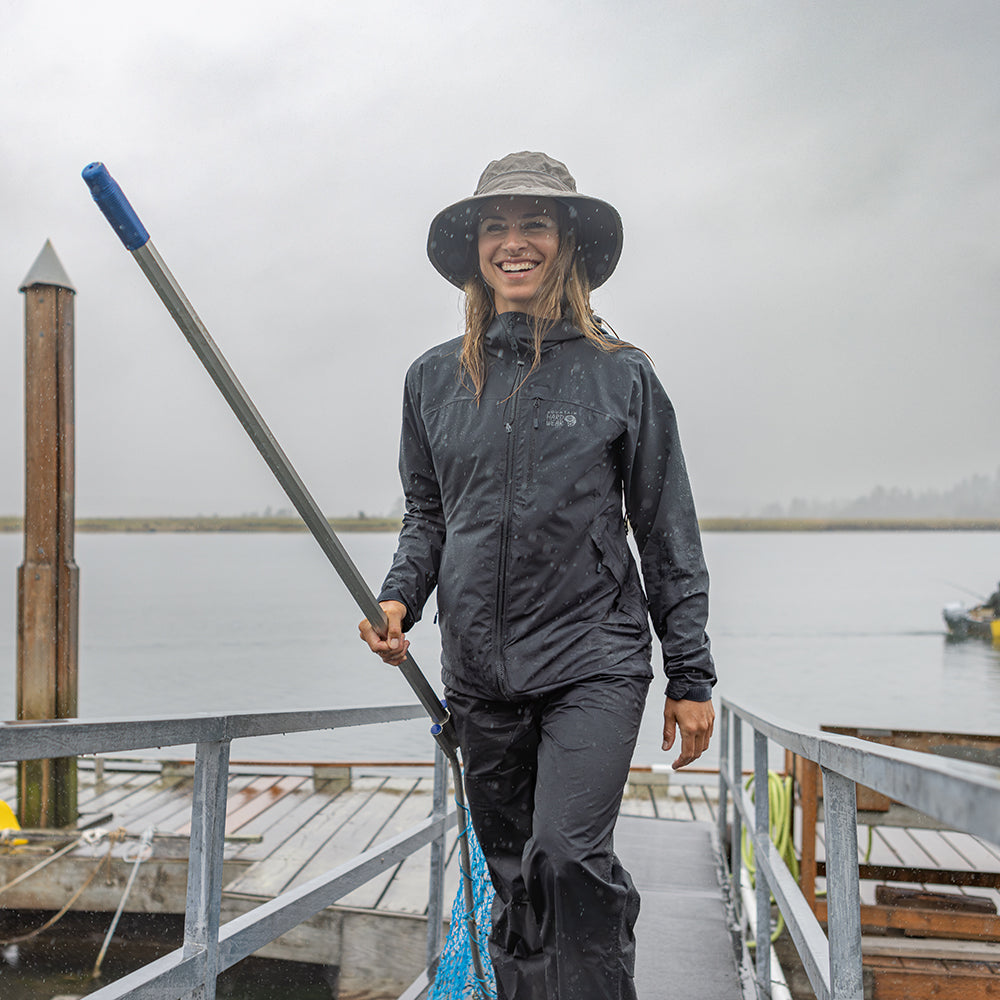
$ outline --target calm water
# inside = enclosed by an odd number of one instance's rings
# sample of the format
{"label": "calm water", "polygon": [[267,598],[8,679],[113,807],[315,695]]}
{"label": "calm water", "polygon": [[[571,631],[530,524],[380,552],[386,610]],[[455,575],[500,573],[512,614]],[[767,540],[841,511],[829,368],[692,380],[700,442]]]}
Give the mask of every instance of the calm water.
{"label": "calm water", "polygon": [[[939,611],[944,602],[963,599],[962,587],[989,591],[1000,576],[1000,533],[709,533],[703,539],[712,577],[712,634],[722,693],[810,727],[823,723],[1000,733],[1000,651],[983,642],[947,643]],[[400,676],[366,651],[357,638],[358,611],[308,534],[83,535],[77,538],[77,561],[81,568],[80,714],[83,718],[410,702],[414,700]],[[432,749],[426,722],[415,722],[326,733],[237,741],[233,759],[312,760],[429,759]],[[0,719],[15,714],[16,569],[23,557],[20,535],[0,535]],[[396,540],[388,534],[355,534],[342,540],[375,589],[388,565]],[[658,678],[652,690],[635,762],[660,763],[666,759],[659,749],[663,683]],[[431,607],[412,635],[414,656],[427,674],[437,682],[439,648]],[[155,755],[188,755],[191,748],[171,748]]]}

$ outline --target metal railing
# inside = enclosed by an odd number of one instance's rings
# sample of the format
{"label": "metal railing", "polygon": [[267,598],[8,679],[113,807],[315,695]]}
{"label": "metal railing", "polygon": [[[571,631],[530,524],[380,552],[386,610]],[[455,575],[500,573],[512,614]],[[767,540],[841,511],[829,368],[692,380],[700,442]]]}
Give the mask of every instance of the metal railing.
{"label": "metal railing", "polygon": [[[759,991],[769,998],[771,981],[770,960],[771,896],[776,901],[818,1000],[863,1000],[861,912],[856,797],[857,784],[872,788],[955,829],[1000,844],[1000,769],[880,745],[850,737],[794,729],[722,699],[720,726],[720,797],[717,817],[721,844],[729,840],[734,900],[740,897],[743,825],[748,827],[754,852],[756,923],[755,973]],[[768,782],[768,741],[819,765],[823,777],[828,935],[824,931],[770,837]],[[742,780],[743,721],[753,730],[754,789],[764,791],[751,797]],[[731,827],[728,821],[728,797],[735,805]]]}
{"label": "metal railing", "polygon": [[448,769],[440,748],[436,752],[432,816],[404,832],[312,880],[277,897],[224,924],[220,924],[227,789],[231,740],[239,738],[349,727],[426,717],[421,704],[359,708],[221,715],[170,716],[138,720],[75,720],[0,723],[0,762],[122,752],[194,743],[196,749],[183,947],[88,995],[91,1000],[176,1000],[190,996],[198,1000],[214,1000],[218,975],[427,844],[431,844],[427,953],[428,966],[439,952],[443,912],[443,882],[446,832],[456,820],[456,812],[447,808]]}

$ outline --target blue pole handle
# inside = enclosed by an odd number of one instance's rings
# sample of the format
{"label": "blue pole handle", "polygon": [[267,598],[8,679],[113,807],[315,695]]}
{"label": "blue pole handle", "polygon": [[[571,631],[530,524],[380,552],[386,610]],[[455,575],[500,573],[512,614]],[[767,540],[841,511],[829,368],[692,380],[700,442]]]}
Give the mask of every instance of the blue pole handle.
{"label": "blue pole handle", "polygon": [[149,239],[149,235],[116,181],[112,177],[102,162],[95,162],[86,166],[82,172],[82,177],[87,184],[95,201],[127,249],[133,251],[143,246]]}

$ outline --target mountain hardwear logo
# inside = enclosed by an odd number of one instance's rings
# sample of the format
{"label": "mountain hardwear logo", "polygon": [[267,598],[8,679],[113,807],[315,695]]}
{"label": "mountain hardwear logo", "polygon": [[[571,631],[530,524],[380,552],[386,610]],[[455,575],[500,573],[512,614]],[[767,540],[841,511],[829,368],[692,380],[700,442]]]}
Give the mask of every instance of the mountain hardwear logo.
{"label": "mountain hardwear logo", "polygon": [[577,418],[576,414],[570,411],[560,410],[550,410],[546,415],[545,423],[547,427],[571,427],[575,426],[577,422]]}

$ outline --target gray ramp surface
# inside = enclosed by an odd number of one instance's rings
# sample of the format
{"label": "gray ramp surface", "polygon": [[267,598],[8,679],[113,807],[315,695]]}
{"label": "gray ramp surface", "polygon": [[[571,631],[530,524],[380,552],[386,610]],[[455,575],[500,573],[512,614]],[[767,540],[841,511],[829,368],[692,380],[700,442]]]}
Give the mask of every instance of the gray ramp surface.
{"label": "gray ramp surface", "polygon": [[743,993],[717,870],[712,824],[701,822],[667,821],[649,818],[620,817],[616,826],[615,850],[625,867],[629,870],[641,895],[641,910],[636,929],[637,952],[635,978],[638,1000],[743,1000]]}

